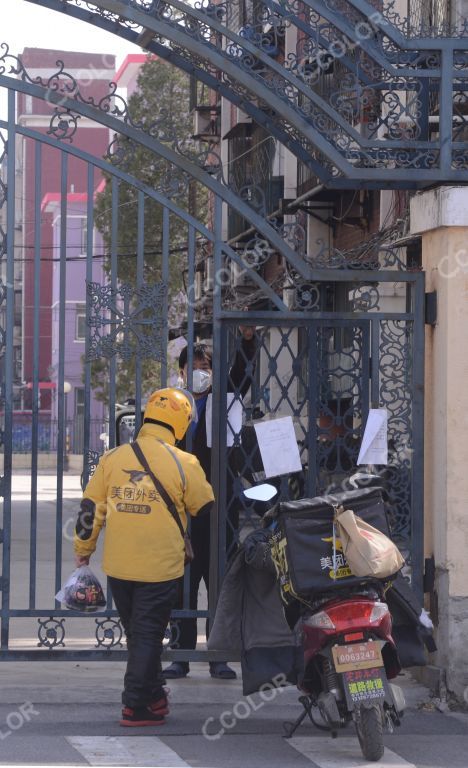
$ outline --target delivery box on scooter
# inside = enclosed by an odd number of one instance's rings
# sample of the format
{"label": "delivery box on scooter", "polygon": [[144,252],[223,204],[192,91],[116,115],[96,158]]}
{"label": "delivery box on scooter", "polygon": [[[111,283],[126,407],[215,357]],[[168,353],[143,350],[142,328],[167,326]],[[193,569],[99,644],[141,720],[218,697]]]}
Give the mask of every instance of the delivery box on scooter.
{"label": "delivery box on scooter", "polygon": [[277,508],[277,530],[273,537],[272,554],[278,573],[283,600],[287,602],[296,596],[310,596],[316,593],[352,585],[361,581],[352,574],[344,556],[341,542],[334,529],[333,521],[336,507],[342,505],[353,510],[357,515],[389,537],[390,531],[380,488],[365,488],[330,495],[280,503]]}

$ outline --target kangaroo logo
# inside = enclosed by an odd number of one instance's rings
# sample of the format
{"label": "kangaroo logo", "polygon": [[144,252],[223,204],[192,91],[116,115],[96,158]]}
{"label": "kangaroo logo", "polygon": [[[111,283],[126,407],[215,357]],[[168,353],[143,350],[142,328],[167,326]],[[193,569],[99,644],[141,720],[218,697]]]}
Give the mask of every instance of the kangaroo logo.
{"label": "kangaroo logo", "polygon": [[149,472],[138,470],[122,470],[126,473],[130,475],[130,483],[136,486],[140,482],[142,481],[145,476],[149,476]]}
{"label": "kangaroo logo", "polygon": [[[340,551],[343,552],[343,545],[340,539],[338,537],[335,539],[336,551]],[[325,538],[320,539],[327,543],[333,544],[333,537],[329,537]]]}

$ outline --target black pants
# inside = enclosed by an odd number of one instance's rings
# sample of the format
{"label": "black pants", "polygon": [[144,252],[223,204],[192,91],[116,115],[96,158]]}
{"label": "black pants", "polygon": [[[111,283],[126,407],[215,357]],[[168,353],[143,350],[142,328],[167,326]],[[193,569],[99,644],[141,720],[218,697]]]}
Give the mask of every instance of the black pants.
{"label": "black pants", "polygon": [[[191,522],[191,540],[195,558],[190,566],[190,583],[189,606],[192,611],[197,609],[199,586],[203,579],[208,592],[209,580],[210,546],[210,518],[208,514],[198,519],[194,518]],[[173,640],[170,647],[186,649],[195,649],[197,642],[197,622],[196,618],[177,619],[173,628]],[[179,582],[177,608],[181,609],[183,605],[183,577]]]}
{"label": "black pants", "polygon": [[177,601],[178,591],[178,580],[154,583],[129,581],[110,577],[109,580],[114,601],[127,637],[128,658],[122,697],[123,704],[132,708],[145,706],[162,697],[163,693],[162,685],[163,681],[161,663],[162,643],[172,610]]}
{"label": "black pants", "polygon": [[[206,515],[199,518],[193,518],[191,522],[191,539],[195,557],[190,567],[189,607],[192,611],[197,609],[198,601],[198,592],[202,579],[209,595],[210,545],[210,516]],[[195,649],[197,642],[197,619],[193,618],[177,619],[178,631],[173,629],[173,641],[170,647],[184,649]],[[236,548],[235,534],[238,528],[238,511],[237,514],[230,513],[226,528],[226,549],[228,556],[232,555]],[[182,609],[183,605],[183,578],[179,584],[179,596],[176,608]],[[206,635],[208,638],[209,628],[209,623],[207,619],[206,626]]]}

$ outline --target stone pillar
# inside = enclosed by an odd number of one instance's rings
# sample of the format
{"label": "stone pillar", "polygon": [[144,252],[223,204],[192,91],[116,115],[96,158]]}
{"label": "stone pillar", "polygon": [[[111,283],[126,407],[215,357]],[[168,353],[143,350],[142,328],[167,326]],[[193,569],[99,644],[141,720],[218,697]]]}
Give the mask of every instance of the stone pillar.
{"label": "stone pillar", "polygon": [[467,651],[468,625],[468,187],[443,187],[415,195],[411,202],[411,233],[422,235],[422,264],[426,274],[426,291],[437,291],[437,320],[435,326],[426,326],[425,501],[425,543],[426,557],[434,554],[436,570],[435,592],[433,601],[438,650],[433,662],[445,671],[448,690],[468,700],[468,674]]}

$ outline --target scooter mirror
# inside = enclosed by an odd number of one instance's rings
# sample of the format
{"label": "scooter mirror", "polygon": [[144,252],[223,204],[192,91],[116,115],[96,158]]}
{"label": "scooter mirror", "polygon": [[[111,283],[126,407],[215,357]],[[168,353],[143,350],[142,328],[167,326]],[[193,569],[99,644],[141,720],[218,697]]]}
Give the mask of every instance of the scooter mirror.
{"label": "scooter mirror", "polygon": [[258,486],[255,486],[244,490],[243,492],[246,497],[253,500],[267,502],[274,498],[274,497],[278,492],[276,488],[273,485],[265,483]]}
{"label": "scooter mirror", "polygon": [[378,475],[371,472],[362,471],[358,471],[349,478],[349,482],[350,486],[354,489],[363,489],[369,487],[382,487],[382,478]]}

